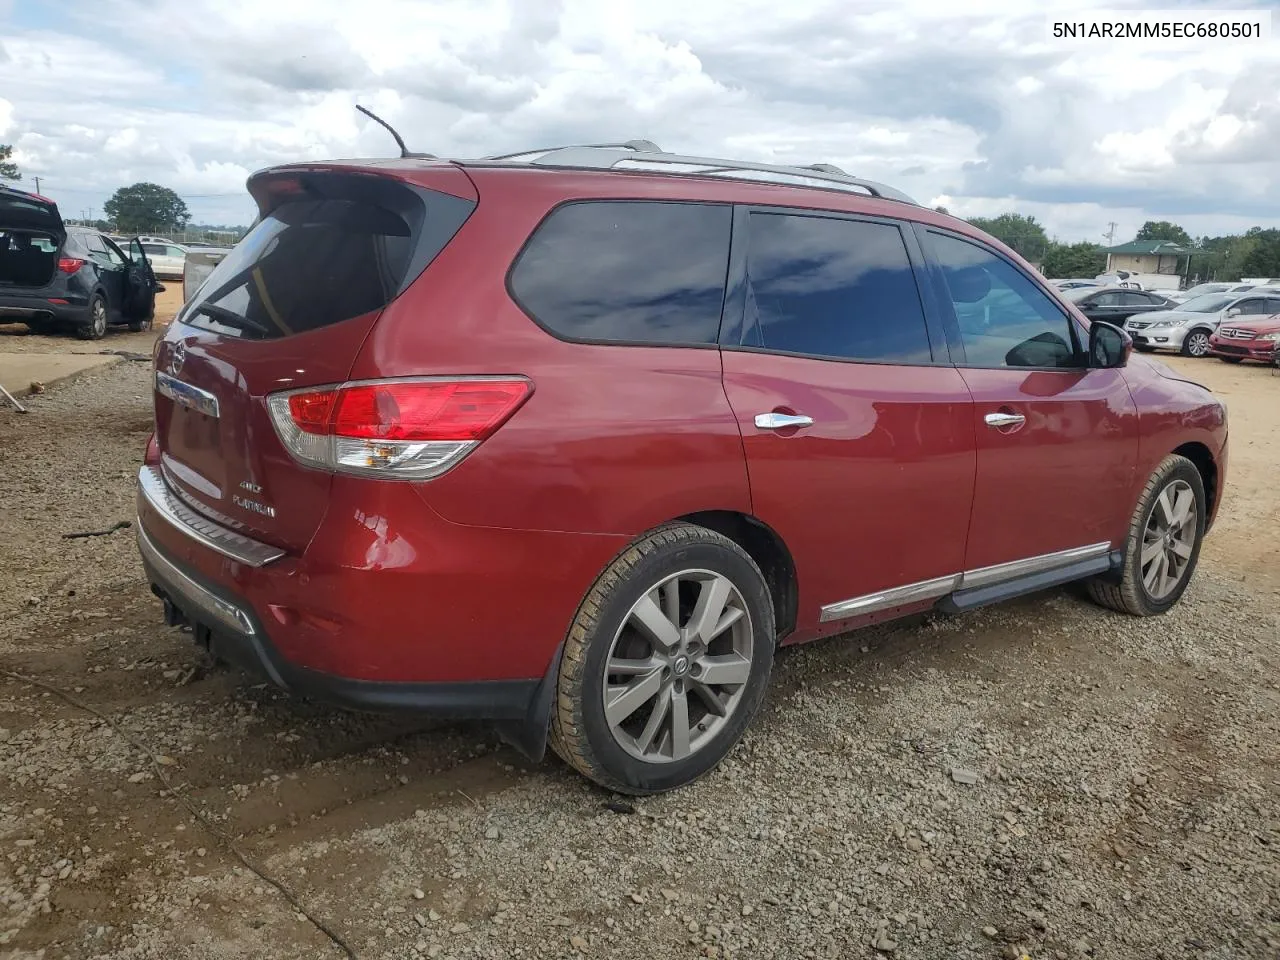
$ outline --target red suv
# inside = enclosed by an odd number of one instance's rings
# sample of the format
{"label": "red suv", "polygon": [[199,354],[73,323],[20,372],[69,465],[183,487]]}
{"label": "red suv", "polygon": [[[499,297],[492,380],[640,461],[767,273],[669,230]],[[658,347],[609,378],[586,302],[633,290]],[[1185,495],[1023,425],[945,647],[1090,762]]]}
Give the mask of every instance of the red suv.
{"label": "red suv", "polygon": [[1086,320],[1014,253],[973,227],[829,166],[783,167],[670,155],[640,141],[470,161],[414,159],[282,166],[249,179],[261,216],[250,234],[218,265],[156,346],[155,435],[139,478],[139,542],[147,573],[171,623],[185,623],[215,655],[251,668],[285,689],[354,706],[495,719],[507,740],[537,759],[548,741],[575,768],[611,789],[642,794],[677,787],[710,770],[734,745],[763,700],[776,648],[930,608],[955,612],[1079,579],[1102,604],[1139,616],[1165,612],[1184,592],[1224,489],[1226,411],[1207,390],[1130,351],[1121,330]]}

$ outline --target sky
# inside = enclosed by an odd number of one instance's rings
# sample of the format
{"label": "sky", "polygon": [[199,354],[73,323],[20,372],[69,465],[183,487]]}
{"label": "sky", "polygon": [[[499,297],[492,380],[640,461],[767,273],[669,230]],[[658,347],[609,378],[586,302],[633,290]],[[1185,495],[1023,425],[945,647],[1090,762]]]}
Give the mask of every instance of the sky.
{"label": "sky", "polygon": [[[255,213],[243,186],[250,172],[283,162],[394,154],[389,135],[352,108],[361,102],[394,123],[414,150],[459,158],[562,144],[644,138],[675,152],[786,163],[829,162],[966,217],[1013,211],[1034,216],[1063,243],[1083,240],[1124,242],[1148,219],[1174,219],[1196,237],[1280,225],[1280,33],[1268,40],[1054,40],[1050,23],[1095,17],[1098,5],[1072,0],[1050,4],[897,0],[613,0],[227,0],[206,4],[161,0],[0,0],[0,143],[12,144],[28,190],[35,175],[66,216],[97,215],[114,189],[142,179],[168,186],[185,199],[197,223],[248,223]],[[1214,4],[1165,1],[1159,7],[1204,12]],[[1235,0],[1222,9],[1273,9]],[[1111,1],[1107,10],[1151,8]]]}

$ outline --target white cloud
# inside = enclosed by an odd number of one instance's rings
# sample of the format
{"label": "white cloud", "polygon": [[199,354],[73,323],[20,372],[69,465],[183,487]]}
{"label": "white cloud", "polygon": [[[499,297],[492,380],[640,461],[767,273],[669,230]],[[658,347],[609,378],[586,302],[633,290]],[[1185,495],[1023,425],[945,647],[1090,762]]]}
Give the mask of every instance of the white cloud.
{"label": "white cloud", "polygon": [[71,209],[98,208],[116,187],[142,178],[166,184],[185,196],[199,220],[246,222],[253,214],[242,186],[249,172],[276,162],[391,153],[390,137],[351,108],[363,101],[396,124],[414,149],[465,156],[562,143],[649,137],[668,149],[789,162],[832,162],[970,216],[1014,210],[1033,213],[1064,239],[1097,238],[1113,219],[1123,240],[1148,216],[1198,225],[1198,233],[1280,222],[1280,55],[1271,43],[1052,41],[1050,19],[1083,17],[1096,4],[1064,1],[1051,12],[995,0],[950,5],[928,0],[812,0],[783,5],[769,0],[544,0],[364,0],[356,5],[327,0],[224,0],[195,16],[178,0],[103,0],[50,15],[0,2],[0,131],[26,173],[42,176],[42,188]]}

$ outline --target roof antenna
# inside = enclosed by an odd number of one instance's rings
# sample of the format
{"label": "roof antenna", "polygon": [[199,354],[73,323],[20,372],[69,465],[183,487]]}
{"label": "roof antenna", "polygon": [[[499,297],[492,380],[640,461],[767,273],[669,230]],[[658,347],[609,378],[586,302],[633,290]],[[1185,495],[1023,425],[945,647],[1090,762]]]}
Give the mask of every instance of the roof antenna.
{"label": "roof antenna", "polygon": [[400,134],[387,122],[362,105],[356,104],[356,109],[370,118],[387,130],[393,137],[400,149],[400,158],[436,159],[432,154],[416,153],[410,152]]}

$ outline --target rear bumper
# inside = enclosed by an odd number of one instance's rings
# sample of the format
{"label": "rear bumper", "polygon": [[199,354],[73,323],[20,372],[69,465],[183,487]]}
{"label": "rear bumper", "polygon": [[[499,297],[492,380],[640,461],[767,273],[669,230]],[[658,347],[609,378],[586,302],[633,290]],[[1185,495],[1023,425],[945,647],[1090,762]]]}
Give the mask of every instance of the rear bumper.
{"label": "rear bumper", "polygon": [[384,682],[345,678],[294,665],[280,655],[263,625],[247,602],[176,563],[152,540],[139,519],[137,534],[140,555],[153,590],[165,603],[166,616],[171,625],[190,625],[199,643],[216,656],[291,693],[353,709],[374,711],[409,710],[443,717],[522,721],[530,711],[542,679],[462,682]]}
{"label": "rear bumper", "polygon": [[535,731],[528,754],[540,752],[562,640],[582,599],[601,571],[626,543],[622,538],[463,526],[439,519],[410,484],[335,480],[327,516],[300,556],[254,541],[193,511],[155,463],[139,471],[137,539],[147,575],[173,621],[190,623],[198,639],[217,655],[291,692],[365,710],[410,710],[440,716],[505,721],[522,731]]}
{"label": "rear bumper", "polygon": [[84,319],[87,308],[87,302],[84,298],[63,296],[57,298],[68,300],[63,304],[51,303],[48,297],[43,295],[21,295],[10,293],[0,293],[0,322],[19,322],[31,319],[45,318],[66,321],[78,321]]}

